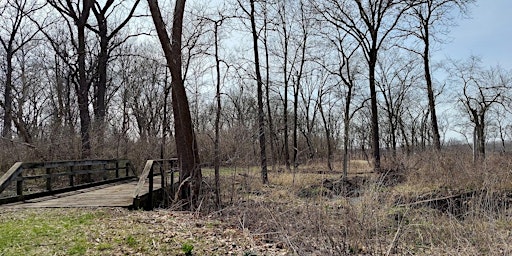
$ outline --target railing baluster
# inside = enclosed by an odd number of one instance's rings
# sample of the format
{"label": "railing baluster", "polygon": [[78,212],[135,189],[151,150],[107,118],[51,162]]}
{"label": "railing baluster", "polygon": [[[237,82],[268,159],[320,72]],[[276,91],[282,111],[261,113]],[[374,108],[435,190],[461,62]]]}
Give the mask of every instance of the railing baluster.
{"label": "railing baluster", "polygon": [[92,165],[89,165],[86,167],[88,171],[87,175],[87,179],[86,183],[91,183],[92,181],[92,176],[91,172],[93,168],[92,169]]}
{"label": "railing baluster", "polygon": [[154,169],[152,164],[149,174],[149,206],[152,211],[153,207],[153,180],[153,173]]}
{"label": "railing baluster", "polygon": [[103,165],[103,171],[104,169],[102,177],[103,175],[103,180],[107,180],[108,178],[107,170],[108,164],[106,163],[104,164]]}
{"label": "railing baluster", "polygon": [[46,168],[46,174],[48,175],[46,179],[46,189],[47,191],[51,191],[52,190],[51,181],[52,183],[51,170],[50,168]]}
{"label": "railing baluster", "polygon": [[21,173],[20,172],[19,177],[16,183],[16,188],[17,194],[18,196],[22,196],[23,194],[23,173]]}
{"label": "railing baluster", "polygon": [[70,166],[69,184],[70,187],[74,187],[74,167],[72,166]]}
{"label": "railing baluster", "polygon": [[160,164],[160,168],[161,182],[161,188],[162,190],[165,189],[165,175],[166,177],[165,172],[167,170],[165,170],[166,165],[164,165],[164,161],[163,160]]}

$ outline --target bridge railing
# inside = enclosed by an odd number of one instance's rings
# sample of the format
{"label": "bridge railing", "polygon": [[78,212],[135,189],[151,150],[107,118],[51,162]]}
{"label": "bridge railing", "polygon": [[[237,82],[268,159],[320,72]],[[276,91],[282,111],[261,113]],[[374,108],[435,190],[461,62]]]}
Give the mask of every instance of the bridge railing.
{"label": "bridge railing", "polygon": [[[134,192],[133,197],[134,202],[133,204],[135,208],[143,207],[147,209],[154,209],[154,176],[160,176],[160,180],[162,191],[162,201],[168,203],[169,195],[174,195],[175,173],[179,171],[178,162],[178,158],[171,158],[169,159],[165,159],[147,160],[144,169],[139,177],[139,181]],[[146,194],[145,186],[146,180],[148,183],[148,197],[144,206],[140,205],[141,200],[141,196]]]}
{"label": "bridge railing", "polygon": [[21,201],[54,194],[66,192],[82,188],[90,187],[135,178],[136,176],[134,167],[129,160],[116,160],[87,160],[67,161],[45,162],[16,162],[0,179],[0,204]]}

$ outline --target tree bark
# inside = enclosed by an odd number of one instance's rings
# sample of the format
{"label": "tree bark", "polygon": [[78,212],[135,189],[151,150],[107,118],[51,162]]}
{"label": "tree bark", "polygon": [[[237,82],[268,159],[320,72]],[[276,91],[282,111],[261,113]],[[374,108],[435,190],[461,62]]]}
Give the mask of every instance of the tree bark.
{"label": "tree bark", "polygon": [[109,10],[115,2],[114,0],[109,0],[105,2],[103,7],[99,6],[98,1],[92,9],[99,27],[96,29],[89,27],[92,30],[99,36],[100,42],[100,50],[98,58],[97,70],[96,72],[97,78],[94,89],[94,96],[93,107],[95,119],[98,125],[103,126],[106,114],[106,107],[107,77],[107,69],[109,58],[109,51],[113,50],[109,48],[109,43],[114,36],[124,27],[133,16],[134,12],[140,1],[141,0],[136,0],[127,16],[118,26],[114,28],[110,34],[108,34],[108,23],[107,19],[109,14]]}
{"label": "tree bark", "polygon": [[327,166],[330,172],[331,171],[333,170],[332,165],[332,148],[331,135],[330,122],[330,118],[327,118],[323,109],[323,104],[321,101],[319,105],[318,105],[321,116],[323,122],[327,145]]}
{"label": "tree bark", "polygon": [[287,35],[286,26],[284,23],[283,27],[284,33],[284,53],[283,74],[284,90],[283,113],[283,125],[284,133],[283,137],[284,141],[284,158],[286,169],[290,171],[290,162],[289,145],[289,141],[288,112],[288,83],[289,85],[288,76],[288,69],[287,65],[288,59],[288,40]]}
{"label": "tree bark", "polygon": [[11,137],[12,113],[12,72],[13,74],[12,61],[13,56],[12,51],[12,46],[8,46],[6,56],[7,65],[6,66],[6,78],[4,90],[4,113],[3,124],[2,137],[9,138]]}
{"label": "tree bark", "polygon": [[257,84],[257,94],[258,116],[258,135],[260,147],[260,154],[261,176],[263,185],[268,183],[267,159],[266,154],[266,144],[264,123],[263,98],[263,93],[262,89],[263,85],[260,69],[259,57],[258,44],[258,31],[256,30],[255,13],[255,8],[254,4],[255,0],[250,0],[250,17],[252,34],[253,40],[253,47],[255,62],[255,69]]}
{"label": "tree bark", "polygon": [[178,199],[183,200],[185,204],[183,208],[193,209],[197,206],[202,180],[202,175],[200,167],[200,162],[196,139],[192,124],[189,105],[182,75],[181,47],[183,18],[185,5],[185,0],[177,0],[175,4],[171,38],[169,38],[158,4],[157,0],[148,0],[149,7],[166,60],[168,66],[171,73],[172,99],[172,104],[174,116],[175,134],[176,147],[179,159],[180,167],[180,180],[181,188],[178,192]]}
{"label": "tree bark", "polygon": [[267,10],[265,10],[264,19],[264,30],[265,38],[264,36],[263,41],[265,52],[265,62],[266,66],[265,70],[266,74],[265,93],[266,97],[266,104],[268,120],[268,125],[270,144],[271,155],[272,165],[272,169],[275,170],[276,162],[276,157],[277,153],[275,149],[276,147],[276,137],[274,129],[271,107],[270,94],[270,68],[269,59],[270,53],[269,55],[268,38],[268,33]]}
{"label": "tree bark", "polygon": [[435,103],[435,98],[433,88],[433,86],[430,69],[429,48],[430,48],[429,41],[429,30],[427,25],[424,29],[425,34],[424,41],[425,47],[424,45],[423,59],[424,65],[425,79],[427,86],[427,90],[429,106],[431,121],[433,137],[434,148],[438,151],[442,150],[441,149],[440,137],[436,112]]}
{"label": "tree bark", "polygon": [[214,161],[215,183],[215,198],[217,207],[219,208],[221,207],[220,188],[220,150],[219,146],[220,136],[220,128],[221,106],[221,91],[220,87],[221,83],[220,64],[219,54],[218,35],[218,27],[221,25],[222,21],[219,21],[214,24],[214,37],[215,51],[216,75],[216,102],[217,106],[215,118],[215,129],[214,152]]}
{"label": "tree bark", "polygon": [[[378,113],[378,109],[376,89],[375,76],[375,71],[377,60],[377,47],[375,46],[369,53],[369,84],[370,90],[371,112],[371,121],[372,139],[373,161],[375,171],[380,171],[381,167],[380,150],[379,132]],[[376,44],[376,40],[374,40],[374,44]]]}
{"label": "tree bark", "polygon": [[94,87],[94,101],[93,108],[95,120],[97,125],[102,125],[104,121],[106,113],[105,99],[107,83],[107,63],[109,58],[108,53],[108,43],[109,41],[107,33],[108,26],[107,25],[107,20],[101,12],[95,12],[97,23],[98,21],[98,34],[100,41],[100,50],[98,58],[97,73],[97,80]]}
{"label": "tree bark", "polygon": [[89,109],[89,95],[90,83],[87,78],[86,73],[86,45],[85,30],[87,21],[89,17],[90,11],[93,5],[93,0],[84,0],[83,4],[83,8],[79,15],[78,19],[76,21],[78,40],[78,83],[76,88],[79,111],[81,128],[80,126],[82,149],[82,158],[89,158],[91,154],[90,135],[90,122],[91,124]]}

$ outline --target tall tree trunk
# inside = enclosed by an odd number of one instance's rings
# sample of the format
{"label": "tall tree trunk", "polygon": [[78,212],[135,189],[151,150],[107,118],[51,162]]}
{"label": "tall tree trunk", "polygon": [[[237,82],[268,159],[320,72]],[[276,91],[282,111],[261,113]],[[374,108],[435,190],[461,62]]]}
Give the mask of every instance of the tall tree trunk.
{"label": "tall tree trunk", "polygon": [[106,112],[105,100],[107,79],[107,72],[108,52],[108,48],[107,23],[105,17],[102,17],[102,15],[97,15],[98,27],[98,35],[100,39],[100,50],[98,58],[97,73],[97,79],[94,88],[94,103],[93,107],[96,123],[96,125],[101,125],[103,124]]}
{"label": "tall tree trunk", "polygon": [[89,109],[89,93],[90,83],[87,78],[86,73],[86,45],[85,30],[87,21],[93,4],[93,0],[84,0],[83,4],[83,8],[77,21],[78,47],[78,81],[76,89],[80,120],[80,126],[82,149],[82,158],[89,158],[91,154],[90,135],[90,122],[91,124]]}
{"label": "tall tree trunk", "polygon": [[12,60],[13,56],[12,51],[12,47],[10,44],[7,49],[6,58],[7,65],[6,66],[6,77],[4,91],[4,111],[3,124],[2,137],[9,138],[11,137],[12,113],[12,75],[13,71],[12,64]]}
{"label": "tall tree trunk", "polygon": [[[296,83],[294,83],[294,102],[293,109],[294,113],[293,132],[293,153],[294,169],[297,169],[298,165],[298,134],[297,136],[298,130],[298,108],[299,94],[301,86],[301,81],[306,60],[306,55],[307,38],[308,34],[303,24],[303,32],[301,52],[301,60]],[[302,10],[302,6],[301,4],[301,12]],[[309,123],[309,120],[305,121]]]}
{"label": "tall tree trunk", "polygon": [[375,75],[375,69],[377,61],[377,51],[375,46],[369,53],[369,84],[370,90],[371,112],[371,117],[372,139],[373,158],[374,170],[379,172],[381,167],[380,149],[378,115],[378,109],[376,88]]}
{"label": "tall tree trunk", "polygon": [[253,41],[253,47],[255,62],[255,68],[257,83],[257,94],[258,116],[258,135],[260,147],[260,155],[261,175],[263,184],[267,184],[268,182],[267,164],[266,151],[265,128],[264,129],[263,92],[262,90],[263,84],[260,71],[259,55],[258,50],[258,31],[256,30],[255,13],[255,8],[254,4],[255,0],[250,0],[251,9],[250,10],[250,16],[252,33]]}
{"label": "tall tree trunk", "polygon": [[430,113],[433,137],[434,146],[437,151],[441,150],[440,136],[439,131],[437,118],[435,106],[435,98],[433,88],[433,86],[430,69],[429,46],[430,48],[429,41],[429,30],[427,25],[425,28],[424,43],[425,43],[423,55],[424,68],[426,85],[427,85],[427,92],[428,96],[429,108]]}
{"label": "tall tree trunk", "polygon": [[324,129],[327,142],[327,166],[330,172],[331,171],[333,170],[332,165],[332,146],[331,137],[330,122],[329,118],[326,117],[323,108],[322,103],[319,104],[319,109],[324,126]]}
{"label": "tall tree trunk", "polygon": [[283,137],[284,141],[284,157],[285,165],[287,170],[290,170],[290,160],[289,147],[289,143],[288,136],[289,138],[288,117],[288,84],[287,61],[287,42],[288,38],[285,38],[284,62],[283,72],[284,80],[284,90],[283,113],[283,125],[284,133]]}
{"label": "tall tree trunk", "polygon": [[298,133],[297,135],[298,129],[298,116],[297,118],[298,110],[298,98],[300,82],[300,76],[299,74],[298,80],[295,86],[294,87],[294,92],[293,117],[293,166],[295,171],[298,167]]}
{"label": "tall tree trunk", "polygon": [[272,116],[270,96],[270,71],[269,56],[270,58],[268,43],[268,32],[267,11],[265,8],[264,19],[264,31],[265,37],[264,35],[263,41],[265,52],[265,63],[266,81],[265,86],[266,104],[268,120],[268,124],[270,143],[271,155],[272,165],[272,169],[275,170],[276,162],[276,140]]}
{"label": "tall tree trunk", "polygon": [[348,171],[349,153],[348,155],[349,147],[350,119],[345,114],[344,125],[344,132],[343,141],[344,139],[343,146],[343,179],[346,180],[348,179]]}
{"label": "tall tree trunk", "polygon": [[[107,69],[109,58],[109,42],[128,22],[133,16],[135,10],[141,0],[136,0],[128,14],[123,20],[118,20],[115,22],[120,22],[118,26],[112,29],[110,36],[108,33],[108,24],[107,19],[116,7],[114,0],[108,0],[103,3],[105,5],[101,8],[98,2],[93,6],[92,10],[96,18],[98,28],[96,29],[89,27],[92,30],[97,34],[100,40],[100,50],[98,60],[96,75],[97,75],[94,90],[94,101],[93,107],[96,125],[103,126],[104,124],[106,113],[106,102],[107,80]],[[100,127],[102,132],[103,128],[104,127]],[[111,8],[112,6],[112,10],[108,10]]]}
{"label": "tall tree trunk", "polygon": [[214,152],[214,161],[215,183],[215,198],[217,207],[219,208],[221,207],[220,188],[220,157],[219,140],[221,108],[221,94],[220,85],[221,81],[220,66],[219,52],[218,39],[218,28],[222,22],[220,20],[219,22],[215,22],[214,33],[215,54],[216,70],[217,75],[216,80],[216,100],[217,106],[215,118],[215,129]]}
{"label": "tall tree trunk", "polygon": [[345,105],[344,114],[344,134],[343,139],[344,143],[343,148],[344,148],[343,155],[343,179],[346,180],[348,179],[348,165],[349,159],[348,150],[349,146],[350,126],[351,117],[350,112],[350,107],[352,99],[352,95],[353,85],[351,84],[347,84],[348,88]]}
{"label": "tall tree trunk", "polygon": [[174,116],[175,134],[176,147],[180,165],[180,180],[181,188],[178,192],[178,199],[183,200],[185,204],[183,208],[194,209],[197,205],[199,197],[202,179],[202,175],[200,167],[200,162],[196,139],[192,124],[189,105],[182,75],[181,47],[183,18],[185,5],[185,0],[177,0],[175,4],[171,38],[169,38],[158,4],[157,0],[148,0],[150,10],[166,59],[167,64],[171,73],[172,99],[172,104]]}
{"label": "tall tree trunk", "polygon": [[478,125],[476,125],[477,142],[478,148],[477,146],[478,151],[478,155],[480,160],[484,160],[486,158],[485,139],[485,116],[482,114],[478,115],[479,119]]}

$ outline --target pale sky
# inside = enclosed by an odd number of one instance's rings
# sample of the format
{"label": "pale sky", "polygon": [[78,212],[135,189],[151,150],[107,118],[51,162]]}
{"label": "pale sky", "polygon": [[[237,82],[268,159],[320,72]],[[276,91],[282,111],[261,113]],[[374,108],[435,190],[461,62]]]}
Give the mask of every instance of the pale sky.
{"label": "pale sky", "polygon": [[472,6],[469,19],[461,19],[456,22],[460,25],[452,28],[450,34],[451,40],[446,44],[441,46],[442,49],[436,53],[434,57],[439,60],[448,57],[456,59],[463,59],[472,55],[481,56],[485,67],[493,66],[500,64],[505,70],[512,70],[512,0],[477,0],[476,5]]}

